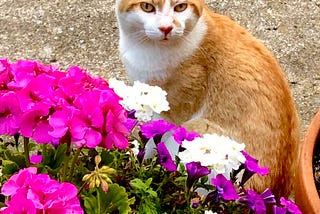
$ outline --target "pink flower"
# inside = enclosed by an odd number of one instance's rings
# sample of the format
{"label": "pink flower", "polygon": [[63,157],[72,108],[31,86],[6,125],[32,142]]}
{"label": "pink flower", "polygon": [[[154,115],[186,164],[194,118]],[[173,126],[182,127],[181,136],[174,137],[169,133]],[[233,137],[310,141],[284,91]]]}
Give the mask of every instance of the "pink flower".
{"label": "pink flower", "polygon": [[63,213],[77,213],[82,214],[83,211],[80,205],[80,201],[77,197],[78,191],[76,187],[72,184],[67,182],[61,183],[52,179],[46,174],[36,174],[37,169],[34,167],[29,167],[29,168],[21,170],[16,174],[14,175],[3,185],[1,193],[6,196],[11,196],[10,200],[6,202],[7,207],[1,212],[6,213],[46,213],[50,214]]}
{"label": "pink flower", "polygon": [[0,59],[0,90],[7,90],[8,88],[7,84],[10,82],[13,77],[12,76],[10,70],[10,64],[8,60],[6,59]]}
{"label": "pink flower", "polygon": [[52,138],[49,134],[50,131],[52,131],[52,127],[49,124],[48,118],[49,110],[49,106],[46,105],[42,103],[38,103],[31,109],[24,113],[21,119],[21,127],[20,131],[23,136],[26,137],[33,137],[34,140],[39,143],[47,143],[51,142]]}
{"label": "pink flower", "polygon": [[107,114],[106,119],[106,129],[105,127],[106,134],[104,139],[102,143],[102,146],[109,149],[112,149],[114,145],[117,149],[123,149],[127,148],[128,144],[128,140],[126,137],[129,133],[124,123],[125,123],[126,119],[125,115],[125,111],[116,112],[115,114],[111,111],[110,110]]}
{"label": "pink flower", "polygon": [[0,94],[0,104],[1,102],[0,109],[0,134],[6,134],[13,135],[17,133],[18,133],[20,126],[22,113],[19,104],[17,94],[14,92],[8,92],[4,94]]}
{"label": "pink flower", "polygon": [[38,164],[42,162],[42,155],[31,155],[30,158],[30,163],[34,164]]}
{"label": "pink flower", "polygon": [[49,119],[49,124],[53,129],[54,130],[49,132],[49,135],[56,138],[60,138],[64,137],[67,133],[69,131],[70,133],[74,133],[75,136],[76,134],[76,138],[82,137],[84,136],[78,136],[77,134],[77,130],[71,128],[76,126],[71,126],[72,120],[75,117],[73,116],[80,113],[79,110],[73,107],[68,107],[68,106],[64,108],[53,113]]}
{"label": "pink flower", "polygon": [[32,200],[26,198],[25,196],[26,195],[21,192],[19,192],[11,197],[11,200],[5,203],[7,207],[2,208],[0,208],[4,210],[0,210],[1,214],[19,214],[23,213],[26,214],[36,214],[37,212],[37,211]]}
{"label": "pink flower", "polygon": [[1,194],[5,195],[6,196],[10,196],[14,195],[19,191],[25,190],[24,189],[30,180],[32,180],[37,171],[37,168],[35,167],[30,167],[21,170],[16,174],[10,177],[10,179],[4,184],[3,185],[1,189]]}
{"label": "pink flower", "polygon": [[13,64],[11,64],[11,70],[13,77],[13,81],[12,81],[9,83],[8,84],[9,87],[13,89],[18,89],[26,87],[29,82],[36,76],[35,69],[37,65],[37,63],[33,61],[25,60],[19,60],[17,63]]}
{"label": "pink flower", "polygon": [[55,104],[51,101],[51,97],[53,93],[53,87],[54,77],[50,76],[46,74],[40,74],[40,75],[32,79],[27,85],[27,86],[23,88],[18,92],[19,98],[20,103],[22,111],[24,112],[30,109],[35,105],[40,102],[49,105],[49,106]]}

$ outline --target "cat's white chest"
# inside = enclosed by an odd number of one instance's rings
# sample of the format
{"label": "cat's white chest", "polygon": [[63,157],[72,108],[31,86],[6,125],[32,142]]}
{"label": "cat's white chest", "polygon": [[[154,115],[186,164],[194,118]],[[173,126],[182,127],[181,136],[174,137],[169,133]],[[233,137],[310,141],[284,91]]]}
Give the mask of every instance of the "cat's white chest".
{"label": "cat's white chest", "polygon": [[182,64],[192,56],[199,47],[207,29],[204,21],[200,18],[193,31],[186,35],[177,43],[172,42],[166,45],[167,41],[157,42],[152,42],[140,43],[128,36],[120,29],[120,55],[127,71],[128,78],[133,81],[138,80],[142,82],[146,82],[150,80],[165,80],[169,76],[171,71]]}

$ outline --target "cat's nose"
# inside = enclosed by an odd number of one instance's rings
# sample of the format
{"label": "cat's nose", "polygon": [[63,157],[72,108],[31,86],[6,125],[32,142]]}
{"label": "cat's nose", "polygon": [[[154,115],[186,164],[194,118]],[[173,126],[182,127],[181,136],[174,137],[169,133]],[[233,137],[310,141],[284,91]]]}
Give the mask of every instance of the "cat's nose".
{"label": "cat's nose", "polygon": [[158,28],[160,29],[159,30],[165,34],[166,37],[172,30],[174,28],[171,26],[162,26]]}

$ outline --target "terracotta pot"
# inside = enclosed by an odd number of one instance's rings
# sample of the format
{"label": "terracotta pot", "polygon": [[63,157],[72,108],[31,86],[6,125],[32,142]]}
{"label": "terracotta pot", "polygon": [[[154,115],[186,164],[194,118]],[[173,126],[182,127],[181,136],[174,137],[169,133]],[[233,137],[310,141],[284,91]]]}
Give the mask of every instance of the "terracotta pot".
{"label": "terracotta pot", "polygon": [[300,152],[300,156],[297,175],[296,196],[296,202],[303,213],[310,214],[320,214],[320,199],[318,193],[316,189],[315,182],[313,174],[313,168],[312,164],[314,151],[316,147],[316,143],[320,141],[320,108],[317,113],[311,122],[306,133]]}

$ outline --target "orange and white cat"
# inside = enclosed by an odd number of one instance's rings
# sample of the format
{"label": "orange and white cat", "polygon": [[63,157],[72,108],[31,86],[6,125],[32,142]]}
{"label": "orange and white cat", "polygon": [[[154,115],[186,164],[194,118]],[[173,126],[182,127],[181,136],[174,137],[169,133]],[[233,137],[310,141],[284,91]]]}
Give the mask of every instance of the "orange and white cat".
{"label": "orange and white cat", "polygon": [[119,25],[120,39],[120,54],[130,80],[137,80],[161,87],[168,92],[168,99],[171,110],[161,116],[166,119],[177,124],[183,124],[189,129],[202,133],[209,132],[214,132],[228,136],[239,142],[245,142],[247,152],[260,160],[260,165],[270,167],[270,173],[267,177],[256,176],[249,185],[261,192],[269,186],[276,196],[288,196],[293,189],[294,178],[300,133],[298,115],[288,86],[285,77],[274,56],[269,52],[265,46],[239,25],[227,17],[212,12],[205,4],[204,0],[116,0],[116,12]]}

